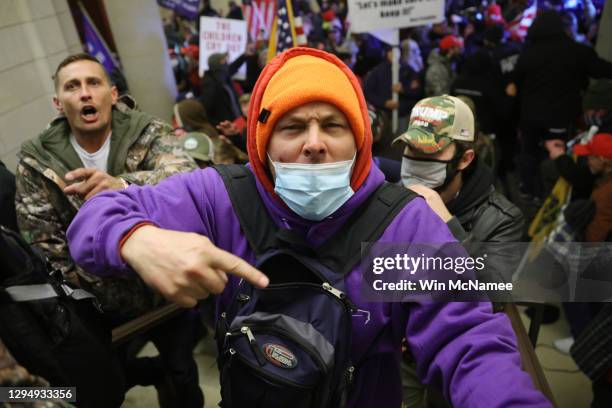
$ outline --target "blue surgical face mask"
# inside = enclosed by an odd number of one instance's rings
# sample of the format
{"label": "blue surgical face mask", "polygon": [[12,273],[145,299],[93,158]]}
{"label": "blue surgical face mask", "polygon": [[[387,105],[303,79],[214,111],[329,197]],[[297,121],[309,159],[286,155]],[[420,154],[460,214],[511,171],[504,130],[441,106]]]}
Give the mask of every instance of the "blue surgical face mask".
{"label": "blue surgical face mask", "polygon": [[285,163],[271,161],[274,167],[276,177],[275,182],[275,191],[288,207],[303,218],[314,221],[320,221],[333,213],[345,203],[354,193],[350,186],[350,179],[355,156],[351,160],[338,162],[317,164]]}

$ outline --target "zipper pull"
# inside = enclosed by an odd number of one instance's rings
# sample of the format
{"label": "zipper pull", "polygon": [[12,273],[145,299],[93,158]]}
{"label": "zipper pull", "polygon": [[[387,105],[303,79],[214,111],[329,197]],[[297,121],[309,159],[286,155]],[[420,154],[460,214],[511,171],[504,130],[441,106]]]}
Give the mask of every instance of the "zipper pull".
{"label": "zipper pull", "polygon": [[345,294],[341,291],[337,289],[332,286],[328,282],[324,282],[322,285],[323,289],[331,293],[338,298],[342,300],[344,300],[345,296]]}
{"label": "zipper pull", "polygon": [[229,355],[227,357],[228,361],[226,367],[225,366],[224,370],[230,368],[233,362],[234,356],[236,353],[235,349],[231,348],[224,352]]}
{"label": "zipper pull", "polygon": [[323,289],[329,292],[345,303],[345,304],[350,310],[353,313],[357,311],[357,307],[350,300],[346,295],[345,293],[335,288],[330,284],[328,282],[324,282],[322,285]]}
{"label": "zipper pull", "polygon": [[244,326],[240,328],[241,333],[246,334],[251,349],[255,356],[260,366],[264,366],[266,364],[265,359],[261,350],[252,332],[248,326]]}
{"label": "zipper pull", "polygon": [[215,328],[215,333],[214,338],[216,339],[220,339],[220,338],[227,329],[226,322],[227,316],[226,312],[222,312],[219,318],[216,323]]}
{"label": "zipper pull", "polygon": [[240,304],[241,307],[245,305],[250,299],[250,296],[246,294],[242,293],[240,293],[239,295],[238,293],[237,299]]}
{"label": "zipper pull", "polygon": [[354,379],[354,374],[355,368],[354,366],[350,366],[347,370],[347,385],[351,385]]}
{"label": "zipper pull", "polygon": [[223,340],[223,347],[225,348],[230,340],[232,335],[232,333],[228,331],[229,332],[226,332],[224,337]]}

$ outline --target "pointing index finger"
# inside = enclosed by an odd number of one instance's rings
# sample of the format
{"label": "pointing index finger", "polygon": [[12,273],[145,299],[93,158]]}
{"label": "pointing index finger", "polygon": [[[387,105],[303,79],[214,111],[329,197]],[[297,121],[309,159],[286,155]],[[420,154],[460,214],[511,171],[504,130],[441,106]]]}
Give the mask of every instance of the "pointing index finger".
{"label": "pointing index finger", "polygon": [[244,279],[257,287],[262,288],[266,287],[269,283],[268,277],[260,271],[242,259],[230,253],[215,247],[214,247],[211,252],[212,261],[211,266],[222,271]]}

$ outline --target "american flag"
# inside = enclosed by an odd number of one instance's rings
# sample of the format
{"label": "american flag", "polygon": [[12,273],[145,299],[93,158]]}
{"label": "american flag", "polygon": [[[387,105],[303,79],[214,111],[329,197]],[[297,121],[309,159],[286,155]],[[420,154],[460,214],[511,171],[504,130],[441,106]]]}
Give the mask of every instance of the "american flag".
{"label": "american flag", "polygon": [[[293,10],[291,0],[277,0],[277,10],[276,15],[269,40],[268,55],[268,61],[276,55],[288,49],[298,45],[298,38],[293,14]],[[303,32],[300,27],[300,31],[303,38]]]}
{"label": "american flag", "polygon": [[507,25],[507,29],[511,36],[512,37],[519,39],[522,41],[525,39],[528,30],[531,25],[537,14],[537,0],[534,0],[533,4],[527,8]]}
{"label": "american flag", "polygon": [[268,39],[274,18],[276,0],[252,0],[243,6],[243,13],[247,22],[248,30],[251,41],[256,41],[263,38]]}

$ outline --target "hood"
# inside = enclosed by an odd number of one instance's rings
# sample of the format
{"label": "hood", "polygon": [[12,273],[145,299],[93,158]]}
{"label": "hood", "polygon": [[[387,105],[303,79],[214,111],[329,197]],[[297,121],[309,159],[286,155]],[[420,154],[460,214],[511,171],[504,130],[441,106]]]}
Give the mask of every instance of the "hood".
{"label": "hood", "polygon": [[485,201],[493,190],[494,176],[489,169],[480,159],[476,158],[475,168],[469,177],[465,180],[458,196],[447,205],[449,211],[453,214],[460,216]]}
{"label": "hood", "polygon": [[448,63],[448,58],[440,54],[439,49],[435,49],[430,52],[428,57],[427,60],[428,65],[439,64],[447,65]]}
{"label": "hood", "polygon": [[68,136],[70,133],[70,128],[66,119],[62,114],[54,118],[43,132],[37,137],[22,144],[20,154],[24,154],[32,157],[45,166],[53,170],[62,177],[70,170],[75,163],[81,163],[80,159],[70,144]]}
{"label": "hood", "polygon": [[528,31],[526,40],[528,44],[531,43],[536,43],[552,39],[560,39],[567,38],[561,16],[556,11],[546,11],[537,16]]}
{"label": "hood", "polygon": [[[82,162],[70,142],[69,137],[71,131],[67,119],[61,115],[53,119],[46,129],[37,137],[22,144],[20,154],[28,155],[35,159],[45,167],[52,169],[58,176],[63,177],[68,171],[82,166]],[[113,107],[112,116],[111,150],[109,154],[109,161],[108,172],[113,176],[123,173],[128,149],[140,135],[143,130],[154,118],[150,115],[124,107],[125,112]]]}
{"label": "hood", "polygon": [[262,106],[262,101],[266,87],[272,78],[284,65],[290,59],[305,55],[312,56],[323,59],[335,65],[345,74],[352,86],[358,99],[359,110],[363,121],[364,136],[362,145],[358,149],[355,164],[351,178],[351,187],[356,193],[369,174],[371,166],[371,155],[372,138],[369,117],[366,102],[359,82],[348,66],[335,56],[329,53],[314,49],[302,47],[296,47],[283,52],[270,61],[264,68],[253,90],[249,107],[247,126],[248,135],[247,146],[250,164],[256,177],[266,191],[280,201],[279,197],[274,193],[274,184],[267,170],[267,163],[261,159],[261,153],[267,151],[267,146],[257,146],[257,126]]}
{"label": "hood", "polygon": [[219,68],[223,69],[224,66],[227,66],[227,64],[222,64],[221,61],[227,58],[229,54],[227,53],[213,53],[208,57],[208,61],[209,70],[214,71],[219,69]]}

